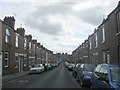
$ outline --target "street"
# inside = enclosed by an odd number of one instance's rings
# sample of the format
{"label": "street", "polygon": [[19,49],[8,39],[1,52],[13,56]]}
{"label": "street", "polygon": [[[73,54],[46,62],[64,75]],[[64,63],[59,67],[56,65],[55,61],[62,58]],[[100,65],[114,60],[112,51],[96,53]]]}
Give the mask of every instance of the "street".
{"label": "street", "polygon": [[50,71],[42,73],[43,74],[39,74],[27,75],[14,80],[12,80],[6,83],[3,83],[3,86],[1,87],[6,88],[81,88],[79,82],[76,81],[74,77],[73,79],[71,72],[66,69],[64,63],[61,63],[59,66]]}

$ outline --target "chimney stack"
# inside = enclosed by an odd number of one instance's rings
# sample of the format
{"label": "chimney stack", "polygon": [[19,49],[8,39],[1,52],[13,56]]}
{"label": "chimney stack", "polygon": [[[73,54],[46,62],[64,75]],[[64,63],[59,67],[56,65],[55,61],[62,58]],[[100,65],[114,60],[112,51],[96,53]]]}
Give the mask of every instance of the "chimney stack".
{"label": "chimney stack", "polygon": [[9,16],[4,18],[4,22],[8,24],[9,25],[14,29],[15,25],[15,20],[13,16]]}
{"label": "chimney stack", "polygon": [[25,32],[25,29],[20,27],[21,28],[17,28],[16,32],[23,36],[24,36]]}

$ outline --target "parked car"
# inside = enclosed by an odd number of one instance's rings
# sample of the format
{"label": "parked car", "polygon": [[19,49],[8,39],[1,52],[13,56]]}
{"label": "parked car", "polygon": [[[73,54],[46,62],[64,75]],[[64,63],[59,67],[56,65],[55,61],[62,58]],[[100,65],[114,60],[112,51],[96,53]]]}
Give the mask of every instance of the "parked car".
{"label": "parked car", "polygon": [[69,63],[69,65],[67,67],[69,71],[72,71],[75,66],[75,64],[71,63]]}
{"label": "parked car", "polygon": [[72,71],[72,75],[76,78],[77,74],[77,71],[81,64],[82,63],[77,63],[73,69]]}
{"label": "parked car", "polygon": [[98,66],[96,67],[94,72],[92,76],[91,82],[92,84],[92,88],[114,88],[114,90],[120,90],[120,64],[98,64],[100,65],[96,65]]}
{"label": "parked car", "polygon": [[48,63],[47,66],[48,70],[52,70],[53,69],[53,65],[50,63]]}
{"label": "parked car", "polygon": [[80,68],[78,68],[77,77],[76,76],[77,81],[79,81],[81,86],[83,87],[84,86],[90,87],[91,85],[91,79],[92,73],[94,69],[96,66],[97,65],[89,64],[81,64]]}
{"label": "parked car", "polygon": [[44,68],[44,71],[48,71],[48,67],[46,63],[43,64]]}
{"label": "parked car", "polygon": [[65,63],[65,67],[67,68],[69,64],[66,60]]}
{"label": "parked car", "polygon": [[40,73],[44,72],[44,66],[41,64],[36,64],[31,67],[33,68],[30,68],[29,73],[29,74]]}

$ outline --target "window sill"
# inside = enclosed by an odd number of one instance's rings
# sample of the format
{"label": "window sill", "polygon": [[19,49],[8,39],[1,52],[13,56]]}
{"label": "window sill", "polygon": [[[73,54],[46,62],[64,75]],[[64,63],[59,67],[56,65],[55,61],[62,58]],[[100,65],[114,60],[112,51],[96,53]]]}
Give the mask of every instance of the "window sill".
{"label": "window sill", "polygon": [[8,68],[8,66],[3,66],[6,68]]}
{"label": "window sill", "polygon": [[120,33],[119,31],[116,35],[116,36],[120,35]]}
{"label": "window sill", "polygon": [[99,46],[94,47],[97,48]]}
{"label": "window sill", "polygon": [[106,42],[104,41],[101,43],[104,44]]}
{"label": "window sill", "polygon": [[17,69],[19,67],[14,67]]}

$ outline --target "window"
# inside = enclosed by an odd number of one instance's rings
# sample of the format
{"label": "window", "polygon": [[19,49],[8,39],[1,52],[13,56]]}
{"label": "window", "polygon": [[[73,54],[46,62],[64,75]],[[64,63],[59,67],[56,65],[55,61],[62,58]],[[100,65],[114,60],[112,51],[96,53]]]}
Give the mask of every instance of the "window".
{"label": "window", "polygon": [[16,45],[14,46],[18,47],[19,45],[19,34],[16,33]]}
{"label": "window", "polygon": [[109,50],[106,50],[102,52],[103,54],[103,63],[110,63],[110,54]]}
{"label": "window", "polygon": [[90,49],[92,49],[91,37],[89,41],[90,43]]}
{"label": "window", "polygon": [[98,47],[98,37],[96,32],[95,37],[95,47]]}
{"label": "window", "polygon": [[19,56],[17,55],[15,55],[15,68],[18,68],[18,65],[19,61],[18,63],[19,59]]}
{"label": "window", "polygon": [[24,56],[24,66],[27,66],[27,63],[26,56]]}
{"label": "window", "polygon": [[26,44],[27,46],[27,41],[25,37],[24,40],[24,48],[26,51],[27,47]]}
{"label": "window", "polygon": [[106,80],[104,81],[108,80],[108,69],[106,65],[102,65],[102,69],[101,67],[100,72],[99,74],[101,78],[102,77]]}
{"label": "window", "polygon": [[108,70],[106,65],[103,65],[101,69],[100,68],[100,73],[108,74]]}
{"label": "window", "polygon": [[117,15],[117,31],[119,34],[120,30],[120,12],[118,12]]}
{"label": "window", "polygon": [[98,77],[99,76],[99,72],[101,68],[101,65],[98,65],[95,69],[95,73]]}
{"label": "window", "polygon": [[4,67],[8,67],[9,55],[9,53],[7,52],[5,52],[4,57],[5,58]]}
{"label": "window", "polygon": [[5,41],[6,43],[10,43],[10,29],[6,28],[5,37]]}
{"label": "window", "polygon": [[109,50],[106,51],[107,63],[110,63],[110,54]]}
{"label": "window", "polygon": [[29,50],[31,50],[31,42],[29,42]]}
{"label": "window", "polygon": [[[34,53],[35,51],[35,47],[36,45],[34,43]],[[37,48],[38,48],[38,47],[37,46]]]}
{"label": "window", "polygon": [[102,43],[106,42],[105,41],[105,30],[103,25],[102,30]]}

